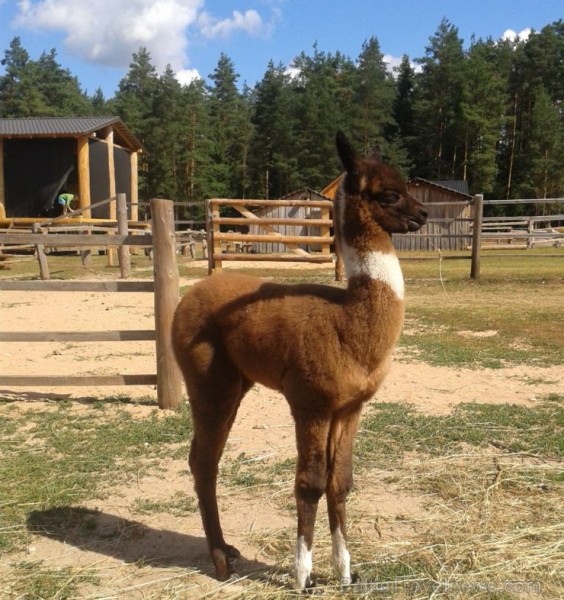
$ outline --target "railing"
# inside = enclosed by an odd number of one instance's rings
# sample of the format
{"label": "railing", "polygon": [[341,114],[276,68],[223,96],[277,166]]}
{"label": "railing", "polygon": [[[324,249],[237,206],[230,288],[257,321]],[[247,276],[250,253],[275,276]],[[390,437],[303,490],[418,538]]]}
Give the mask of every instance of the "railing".
{"label": "railing", "polygon": [[[223,261],[239,261],[243,260],[309,262],[321,263],[332,262],[331,245],[334,241],[330,229],[332,225],[331,212],[332,202],[320,200],[271,200],[211,199],[206,202],[208,243],[208,265],[210,274],[221,269]],[[274,217],[266,215],[257,215],[250,208],[273,209],[287,207],[310,210],[319,209],[319,218],[308,218],[304,211],[301,217]],[[252,244],[282,244],[288,249],[289,253],[250,252]],[[221,207],[229,207],[242,216],[234,217],[221,216]],[[227,226],[254,229],[261,233],[234,231],[221,231]],[[309,235],[310,228],[319,229],[319,235]],[[319,246],[319,251],[310,249],[312,245]],[[301,234],[295,233],[295,228],[300,228]],[[280,227],[293,228],[280,231]],[[236,252],[230,251],[232,246]]]}
{"label": "railing", "polygon": [[64,291],[121,292],[150,292],[154,294],[155,330],[136,330],[93,332],[60,331],[44,332],[0,332],[0,342],[21,342],[82,341],[86,342],[154,340],[156,344],[156,374],[135,374],[100,376],[20,376],[0,375],[0,386],[50,386],[139,385],[156,384],[159,408],[177,408],[181,401],[181,377],[172,352],[170,333],[173,315],[179,300],[178,273],[176,262],[176,242],[174,230],[172,203],[167,200],[151,200],[152,234],[130,235],[120,226],[116,235],[101,234],[97,235],[58,233],[1,233],[0,243],[15,243],[20,241],[37,246],[73,247],[108,246],[118,247],[122,269],[122,279],[128,277],[129,246],[153,246],[153,281],[64,281],[44,280],[24,281],[0,279],[0,291],[25,290],[56,292]]}

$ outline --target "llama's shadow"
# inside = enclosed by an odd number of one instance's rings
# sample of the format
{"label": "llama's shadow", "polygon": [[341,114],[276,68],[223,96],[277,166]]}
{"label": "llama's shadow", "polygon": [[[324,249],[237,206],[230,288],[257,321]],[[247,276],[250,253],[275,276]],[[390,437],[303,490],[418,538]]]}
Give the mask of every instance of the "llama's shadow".
{"label": "llama's shadow", "polygon": [[[213,578],[214,571],[209,560],[206,539],[163,529],[155,529],[140,522],[127,519],[108,513],[81,507],[62,507],[29,512],[26,526],[30,532],[71,545],[82,550],[93,552],[115,558],[127,564],[134,564],[157,567],[177,567],[198,571]],[[241,556],[238,560],[236,566],[237,573],[241,576],[266,583],[271,577],[273,567],[256,560],[251,560]]]}

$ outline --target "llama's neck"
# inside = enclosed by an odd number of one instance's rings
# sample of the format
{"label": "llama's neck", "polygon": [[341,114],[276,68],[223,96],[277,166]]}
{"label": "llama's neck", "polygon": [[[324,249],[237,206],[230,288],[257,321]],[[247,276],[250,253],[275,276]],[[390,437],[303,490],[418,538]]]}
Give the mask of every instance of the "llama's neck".
{"label": "llama's neck", "polygon": [[[335,199],[335,232],[337,244],[344,263],[345,271],[348,280],[360,276],[364,276],[387,285],[401,302],[404,298],[404,281],[401,268],[389,235],[376,224],[370,223],[363,229],[361,221],[353,224],[347,222],[345,195],[340,189]],[[347,236],[348,228],[354,228],[354,235]]]}

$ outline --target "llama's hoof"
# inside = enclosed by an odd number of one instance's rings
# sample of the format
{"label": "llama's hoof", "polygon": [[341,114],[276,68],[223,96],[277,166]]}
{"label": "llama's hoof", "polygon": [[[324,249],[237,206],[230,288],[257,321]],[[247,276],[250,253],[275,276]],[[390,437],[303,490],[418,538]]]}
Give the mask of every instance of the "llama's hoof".
{"label": "llama's hoof", "polygon": [[211,553],[212,560],[215,566],[217,579],[221,581],[228,581],[234,573],[233,564],[240,555],[236,548],[226,545],[223,549],[218,548],[214,549]]}

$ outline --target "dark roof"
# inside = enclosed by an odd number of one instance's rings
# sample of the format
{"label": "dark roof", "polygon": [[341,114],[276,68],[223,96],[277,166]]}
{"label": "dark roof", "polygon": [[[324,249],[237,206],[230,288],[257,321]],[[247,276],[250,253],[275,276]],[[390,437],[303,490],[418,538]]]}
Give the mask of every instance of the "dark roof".
{"label": "dark roof", "polygon": [[442,187],[449,189],[468,195],[469,195],[468,180],[436,180],[431,182]]}
{"label": "dark roof", "polygon": [[125,125],[119,117],[30,117],[28,118],[0,118],[0,137],[11,138],[75,138],[92,135],[101,130],[112,126],[116,135],[116,143],[124,145],[134,151],[141,151],[145,149],[137,138]]}
{"label": "dark roof", "polygon": [[424,184],[446,190],[454,194],[463,196],[467,199],[472,197],[469,193],[467,181],[459,180],[454,180],[432,181],[416,177],[408,182],[411,184]]}
{"label": "dark roof", "polygon": [[303,188],[299,189],[282,196],[278,199],[284,200],[285,199],[304,199],[313,200],[311,199],[320,200],[332,200],[326,196],[308,187]]}

